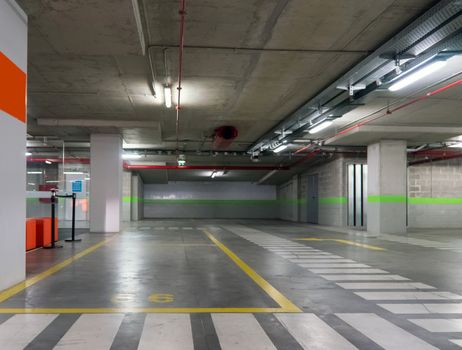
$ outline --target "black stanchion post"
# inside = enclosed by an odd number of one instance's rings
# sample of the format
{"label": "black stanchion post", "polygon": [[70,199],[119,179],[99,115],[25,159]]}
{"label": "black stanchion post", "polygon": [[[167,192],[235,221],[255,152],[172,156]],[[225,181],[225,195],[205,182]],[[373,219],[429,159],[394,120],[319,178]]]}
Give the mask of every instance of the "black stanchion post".
{"label": "black stanchion post", "polygon": [[55,190],[52,190],[51,199],[51,245],[49,246],[43,246],[44,249],[47,249],[62,248],[62,246],[56,244],[55,241],[55,233],[56,227],[55,222],[56,214],[55,216],[56,202],[56,198],[57,198]]}
{"label": "black stanchion post", "polygon": [[80,239],[76,239],[75,236],[75,218],[76,200],[76,193],[73,193],[71,197],[72,197],[72,226],[71,239],[66,239],[66,242],[78,242],[82,240]]}

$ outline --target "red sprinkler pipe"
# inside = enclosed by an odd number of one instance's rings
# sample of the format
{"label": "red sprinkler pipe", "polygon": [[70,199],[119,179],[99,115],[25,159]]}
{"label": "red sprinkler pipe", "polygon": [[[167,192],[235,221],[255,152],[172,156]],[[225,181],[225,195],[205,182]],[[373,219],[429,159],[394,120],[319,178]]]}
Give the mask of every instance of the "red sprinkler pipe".
{"label": "red sprinkler pipe", "polygon": [[[416,103],[423,101],[431,97],[447,90],[458,85],[462,84],[462,79],[456,81],[446,85],[442,87],[427,93],[401,105],[393,109],[387,111],[373,118],[360,122],[337,133],[330,137],[334,137],[345,134],[359,127],[386,116],[405,108]],[[301,147],[303,148],[298,149],[295,153],[301,152],[305,147]]]}
{"label": "red sprinkler pipe", "polygon": [[184,44],[184,36],[185,14],[186,16],[185,7],[185,0],[180,0],[180,7],[179,12],[180,16],[179,45],[179,61],[178,82],[178,86],[177,88],[178,92],[177,96],[176,119],[176,147],[178,152],[179,144],[179,129],[180,123],[179,118],[179,114],[181,107],[181,94],[182,84],[183,66]]}
{"label": "red sprinkler pipe", "polygon": [[[52,163],[63,163],[63,158],[37,158],[27,157],[27,162],[40,162],[42,163],[48,161]],[[69,163],[90,164],[90,159],[88,158],[65,158],[64,161],[67,163]]]}
{"label": "red sprinkler pipe", "polygon": [[246,171],[259,170],[265,171],[276,170],[289,170],[289,167],[285,166],[189,166],[151,165],[127,165],[125,169],[134,170],[144,170],[148,169],[155,170],[212,170],[225,170],[229,171],[236,170],[242,170]]}

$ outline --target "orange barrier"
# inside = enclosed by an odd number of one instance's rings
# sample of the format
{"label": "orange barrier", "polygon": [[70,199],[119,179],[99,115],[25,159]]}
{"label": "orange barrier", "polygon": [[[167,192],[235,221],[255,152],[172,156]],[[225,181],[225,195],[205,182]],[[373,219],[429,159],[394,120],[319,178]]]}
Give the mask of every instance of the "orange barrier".
{"label": "orange barrier", "polygon": [[[47,217],[43,217],[45,218],[37,218],[37,245],[38,247],[47,246],[51,244],[51,218]],[[54,238],[56,242],[58,239],[58,220],[59,219],[55,218],[55,227]]]}
{"label": "orange barrier", "polygon": [[26,251],[28,250],[35,249],[37,246],[37,220],[35,219],[27,219],[26,224]]}

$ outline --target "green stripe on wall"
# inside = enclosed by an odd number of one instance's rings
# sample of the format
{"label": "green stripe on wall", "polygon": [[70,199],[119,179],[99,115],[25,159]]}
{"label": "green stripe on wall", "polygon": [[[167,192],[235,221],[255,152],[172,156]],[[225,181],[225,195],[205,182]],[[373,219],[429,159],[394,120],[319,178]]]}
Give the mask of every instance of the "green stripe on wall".
{"label": "green stripe on wall", "polygon": [[442,204],[451,205],[458,204],[462,204],[462,198],[426,198],[410,197],[409,199],[409,203],[412,204],[431,204],[435,205]]}
{"label": "green stripe on wall", "polygon": [[394,195],[370,195],[372,196],[368,196],[368,202],[371,203],[406,203],[407,199],[407,197],[406,196]]}

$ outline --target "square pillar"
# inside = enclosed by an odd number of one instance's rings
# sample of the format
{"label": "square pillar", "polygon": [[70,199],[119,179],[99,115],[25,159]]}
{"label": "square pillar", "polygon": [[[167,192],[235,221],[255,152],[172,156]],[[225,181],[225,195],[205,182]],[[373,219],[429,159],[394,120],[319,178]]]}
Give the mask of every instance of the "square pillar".
{"label": "square pillar", "polygon": [[27,17],[14,0],[0,1],[0,157],[1,161],[0,174],[0,291],[19,283],[25,279],[26,191],[26,124],[27,120],[26,101],[27,63]]}
{"label": "square pillar", "polygon": [[406,233],[407,177],[407,146],[406,141],[396,140],[383,140],[377,143],[369,145],[367,153],[368,175],[367,231],[372,234],[389,233]]}
{"label": "square pillar", "polygon": [[119,232],[120,228],[121,214],[122,184],[123,169],[122,156],[122,139],[120,135],[106,134],[92,134],[90,142],[91,151],[90,158],[90,173],[91,177],[90,192],[90,232]]}

